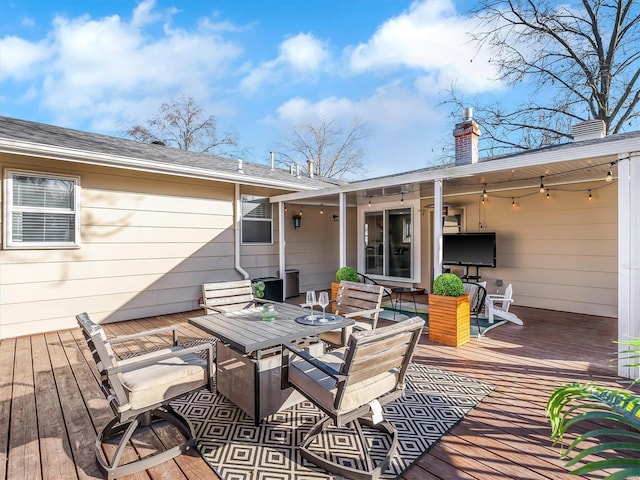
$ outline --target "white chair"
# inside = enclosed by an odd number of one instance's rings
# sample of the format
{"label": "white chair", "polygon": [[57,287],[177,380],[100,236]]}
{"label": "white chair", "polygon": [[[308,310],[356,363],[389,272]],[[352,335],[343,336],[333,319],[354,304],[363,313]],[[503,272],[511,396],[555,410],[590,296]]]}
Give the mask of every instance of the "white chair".
{"label": "white chair", "polygon": [[519,325],[523,325],[522,320],[513,313],[508,311],[511,304],[514,303],[512,295],[512,285],[510,284],[505,288],[505,292],[503,295],[493,294],[487,294],[485,301],[486,313],[490,324],[494,323],[494,318],[498,317],[516,324]]}

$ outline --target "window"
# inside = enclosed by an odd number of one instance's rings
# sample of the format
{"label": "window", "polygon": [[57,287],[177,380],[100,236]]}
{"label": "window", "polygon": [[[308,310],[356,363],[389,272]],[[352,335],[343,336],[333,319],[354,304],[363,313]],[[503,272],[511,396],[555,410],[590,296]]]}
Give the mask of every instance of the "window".
{"label": "window", "polygon": [[267,244],[272,243],[272,206],[269,202],[268,198],[248,196],[242,196],[242,216],[241,231],[243,244]]}
{"label": "window", "polygon": [[42,248],[75,247],[79,245],[79,179],[75,177],[67,177],[12,171],[7,171],[5,178],[5,241],[7,247],[20,248]]}

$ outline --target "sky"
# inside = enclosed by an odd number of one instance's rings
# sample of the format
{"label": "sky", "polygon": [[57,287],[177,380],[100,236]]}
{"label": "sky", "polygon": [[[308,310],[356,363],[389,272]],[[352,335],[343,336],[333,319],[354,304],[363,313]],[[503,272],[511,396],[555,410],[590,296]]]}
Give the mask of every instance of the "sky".
{"label": "sky", "polygon": [[49,0],[3,0],[0,4],[0,115],[122,137],[123,125],[142,123],[157,112],[161,104],[181,95],[192,96],[207,114],[215,115],[219,132],[235,132],[245,161],[268,163],[271,150],[279,160],[283,140],[296,126],[328,119],[347,130],[356,118],[365,123],[368,133],[364,146],[365,177],[374,177],[433,166],[437,152],[445,142],[453,142],[452,127],[463,115],[443,103],[452,84],[464,94],[499,97],[505,93],[488,61],[488,54],[469,46],[466,33],[475,27],[466,11],[474,2],[462,0],[217,0],[203,1],[157,0]]}

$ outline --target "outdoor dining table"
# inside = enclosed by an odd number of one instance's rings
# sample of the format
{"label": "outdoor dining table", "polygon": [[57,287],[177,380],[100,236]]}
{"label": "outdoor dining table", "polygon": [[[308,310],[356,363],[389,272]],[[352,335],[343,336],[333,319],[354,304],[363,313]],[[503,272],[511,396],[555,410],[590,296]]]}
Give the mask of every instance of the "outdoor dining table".
{"label": "outdoor dining table", "polygon": [[319,338],[320,334],[327,331],[346,328],[355,324],[353,320],[327,313],[328,323],[321,322],[322,313],[314,311],[315,319],[309,320],[310,309],[284,303],[273,303],[277,316],[271,320],[263,320],[260,314],[264,311],[259,307],[227,312],[212,313],[202,316],[192,318],[188,321],[218,339],[216,346],[216,390],[253,418],[257,424],[263,419],[279,411],[304,400],[303,396],[287,385],[282,373],[283,360],[282,355],[286,355],[281,346],[288,343],[295,343],[308,347],[312,354],[322,352],[323,345]]}

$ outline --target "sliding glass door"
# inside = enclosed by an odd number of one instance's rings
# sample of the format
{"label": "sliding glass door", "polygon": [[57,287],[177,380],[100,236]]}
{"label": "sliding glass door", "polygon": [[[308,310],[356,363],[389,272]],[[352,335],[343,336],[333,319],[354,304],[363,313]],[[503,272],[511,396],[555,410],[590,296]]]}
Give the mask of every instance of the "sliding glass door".
{"label": "sliding glass door", "polygon": [[365,212],[364,231],[365,255],[365,273],[389,277],[412,278],[412,221],[410,208],[399,208]]}

